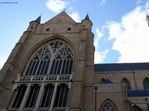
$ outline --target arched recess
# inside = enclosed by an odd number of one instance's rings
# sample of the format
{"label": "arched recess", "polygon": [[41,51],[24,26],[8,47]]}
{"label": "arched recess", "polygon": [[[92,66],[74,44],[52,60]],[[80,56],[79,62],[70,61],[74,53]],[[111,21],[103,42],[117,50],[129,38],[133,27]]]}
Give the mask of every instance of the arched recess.
{"label": "arched recess", "polygon": [[121,82],[125,89],[131,89],[131,85],[128,79],[124,78],[121,80]]}
{"label": "arched recess", "polygon": [[45,38],[44,39],[39,41],[35,43],[34,42],[32,46],[30,46],[30,48],[25,51],[27,52],[23,52],[25,53],[21,56],[21,60],[19,72],[20,73],[24,72],[24,70],[28,61],[30,58],[35,52],[37,50],[42,46],[47,43],[51,41],[58,40],[60,40],[64,42],[69,46],[70,46],[71,50],[72,48],[74,62],[73,65],[74,67],[76,65],[76,61],[75,63],[76,59],[75,61],[76,58],[78,54],[77,52],[76,45],[74,45],[74,43],[70,40],[64,36],[60,35],[56,35],[52,36]]}
{"label": "arched recess", "polygon": [[70,45],[66,42],[62,40],[58,39],[54,39],[54,40],[48,42],[44,44],[37,49],[36,50],[32,55],[27,62],[25,69],[23,73],[25,75],[38,75],[55,74],[71,74],[72,70],[72,67],[74,59],[74,54]]}
{"label": "arched recess", "polygon": [[144,89],[149,89],[149,78],[145,78],[143,82]]}
{"label": "arched recess", "polygon": [[106,99],[101,105],[99,109],[99,111],[118,111],[118,110],[115,104],[112,100],[108,99]]}
{"label": "arched recess", "polygon": [[132,108],[132,111],[144,111],[136,105],[135,104]]}

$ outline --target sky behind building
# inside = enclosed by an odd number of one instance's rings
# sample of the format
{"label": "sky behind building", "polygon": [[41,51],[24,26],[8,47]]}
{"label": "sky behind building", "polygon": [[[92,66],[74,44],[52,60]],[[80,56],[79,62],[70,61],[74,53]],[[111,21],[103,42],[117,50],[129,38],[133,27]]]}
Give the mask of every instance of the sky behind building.
{"label": "sky behind building", "polygon": [[149,44],[149,28],[146,21],[146,16],[149,12],[149,1],[145,0],[0,0],[0,42],[0,68],[2,67],[15,45],[18,41],[21,36],[28,26],[30,21],[34,20],[41,15],[41,23],[44,23],[58,14],[64,10],[77,22],[79,22],[84,19],[87,13],[88,13],[91,20],[92,20],[93,24],[92,30],[95,36],[94,41],[95,49],[96,47],[95,54],[95,63],[115,63],[122,62],[120,63],[137,62],[149,62],[149,50],[148,52]]}

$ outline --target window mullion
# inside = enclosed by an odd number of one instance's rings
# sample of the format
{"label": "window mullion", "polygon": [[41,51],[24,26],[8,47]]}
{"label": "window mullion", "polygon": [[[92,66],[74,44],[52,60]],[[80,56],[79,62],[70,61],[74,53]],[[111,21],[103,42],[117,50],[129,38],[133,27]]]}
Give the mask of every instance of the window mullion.
{"label": "window mullion", "polygon": [[48,69],[47,74],[50,74],[51,69],[54,59],[54,55],[52,53],[51,56],[50,63]]}

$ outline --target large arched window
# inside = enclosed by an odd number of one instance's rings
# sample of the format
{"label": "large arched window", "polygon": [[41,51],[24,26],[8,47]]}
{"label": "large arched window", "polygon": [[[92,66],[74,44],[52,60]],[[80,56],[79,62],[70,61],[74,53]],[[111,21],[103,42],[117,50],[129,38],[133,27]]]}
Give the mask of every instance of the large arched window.
{"label": "large arched window", "polygon": [[144,89],[149,89],[149,79],[147,78],[145,78],[143,82]]}
{"label": "large arched window", "polygon": [[123,78],[121,82],[122,84],[125,88],[126,89],[131,89],[131,86],[129,81],[125,78]]}
{"label": "large arched window", "polygon": [[60,40],[56,40],[49,42],[40,47],[36,52],[32,55],[27,64],[27,66],[24,73],[26,75],[37,75],[54,74],[71,74],[73,61],[73,55],[72,51],[70,47],[67,43]]}
{"label": "large arched window", "polygon": [[110,100],[108,99],[104,101],[101,105],[99,111],[118,111],[116,105]]}

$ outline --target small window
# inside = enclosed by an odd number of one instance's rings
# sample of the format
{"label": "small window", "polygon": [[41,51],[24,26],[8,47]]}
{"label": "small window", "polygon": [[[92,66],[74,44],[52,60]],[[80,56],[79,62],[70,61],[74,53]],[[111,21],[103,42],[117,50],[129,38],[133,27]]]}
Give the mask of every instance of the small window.
{"label": "small window", "polygon": [[49,31],[50,29],[51,28],[47,28],[46,31]]}
{"label": "small window", "polygon": [[149,79],[147,78],[145,78],[143,82],[144,89],[149,89]]}
{"label": "small window", "polygon": [[131,89],[131,86],[129,81],[125,78],[123,78],[121,82],[122,84],[123,86],[124,84],[125,89]]}
{"label": "small window", "polygon": [[71,28],[69,26],[68,31],[71,31]]}
{"label": "small window", "polygon": [[100,107],[99,111],[118,111],[117,107],[116,106],[111,100],[108,99],[104,101]]}

